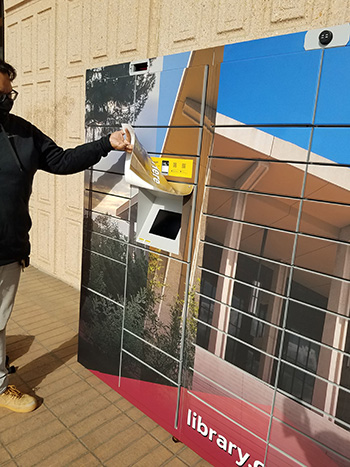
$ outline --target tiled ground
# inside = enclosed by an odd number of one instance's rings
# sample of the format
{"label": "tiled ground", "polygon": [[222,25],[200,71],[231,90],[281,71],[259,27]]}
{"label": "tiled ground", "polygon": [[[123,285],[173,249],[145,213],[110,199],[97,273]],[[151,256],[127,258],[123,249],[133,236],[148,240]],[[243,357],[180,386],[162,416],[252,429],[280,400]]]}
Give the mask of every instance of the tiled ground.
{"label": "tiled ground", "polygon": [[181,443],[174,443],[168,433],[78,363],[76,358],[77,344],[79,291],[33,268],[29,267],[22,275],[14,311],[7,329],[7,350],[11,363],[19,367],[10,382],[17,385],[23,392],[33,392],[43,400],[40,407],[30,414],[18,414],[0,407],[0,466],[15,466],[26,467],[43,466],[47,467],[62,466],[137,466],[154,467],[209,466],[199,456]]}

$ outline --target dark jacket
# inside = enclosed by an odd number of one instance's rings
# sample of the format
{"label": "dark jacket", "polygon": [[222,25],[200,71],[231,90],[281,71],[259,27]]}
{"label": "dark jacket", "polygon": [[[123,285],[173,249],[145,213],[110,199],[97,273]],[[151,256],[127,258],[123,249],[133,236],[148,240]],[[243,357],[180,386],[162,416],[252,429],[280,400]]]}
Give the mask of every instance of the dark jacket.
{"label": "dark jacket", "polygon": [[31,220],[29,214],[29,200],[32,190],[32,183],[35,172],[40,169],[53,174],[72,174],[82,171],[95,164],[112,149],[108,135],[94,142],[84,144],[72,149],[64,150],[32,124],[17,116],[10,114],[6,120],[1,121],[0,132],[0,266],[25,259],[30,255],[29,231],[31,227]]}

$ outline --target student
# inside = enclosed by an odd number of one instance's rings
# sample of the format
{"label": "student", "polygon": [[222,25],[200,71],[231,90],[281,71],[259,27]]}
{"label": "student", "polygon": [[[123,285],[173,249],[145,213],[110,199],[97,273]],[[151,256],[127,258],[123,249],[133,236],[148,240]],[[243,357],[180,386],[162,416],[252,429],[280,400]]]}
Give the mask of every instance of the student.
{"label": "student", "polygon": [[14,303],[19,281],[21,268],[28,265],[30,250],[29,233],[31,222],[28,206],[35,172],[41,170],[55,174],[72,174],[82,171],[95,164],[111,150],[132,151],[130,140],[122,131],[117,131],[96,141],[65,150],[59,147],[47,136],[29,122],[10,113],[18,92],[12,89],[12,82],[16,76],[16,70],[9,64],[0,59],[0,406],[18,412],[30,412],[37,407],[37,398],[21,393],[14,385],[8,385],[6,362],[6,328]]}

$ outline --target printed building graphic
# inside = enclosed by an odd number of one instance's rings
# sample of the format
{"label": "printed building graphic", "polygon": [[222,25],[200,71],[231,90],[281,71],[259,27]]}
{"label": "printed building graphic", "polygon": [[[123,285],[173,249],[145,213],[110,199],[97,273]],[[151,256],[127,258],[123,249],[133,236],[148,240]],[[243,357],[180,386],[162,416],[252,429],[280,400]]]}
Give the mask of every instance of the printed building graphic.
{"label": "printed building graphic", "polygon": [[[179,254],[137,241],[138,224],[148,213],[143,211],[141,200],[151,194],[125,181],[125,154],[116,152],[86,172],[86,195],[79,361],[173,434],[214,465],[269,466],[291,465],[346,466],[350,461],[350,336],[349,327],[350,283],[350,184],[349,180],[350,142],[349,98],[347,79],[349,68],[349,26],[333,28],[336,46],[322,46],[315,31],[253,41],[90,70],[87,74],[86,128],[88,140],[109,132],[115,122],[132,124],[142,145],[153,158],[162,157],[169,182],[194,185],[192,193],[183,197],[179,235]],[[169,172],[171,158],[182,164],[193,163],[193,174],[180,177]],[[156,235],[166,237],[171,215]]]}

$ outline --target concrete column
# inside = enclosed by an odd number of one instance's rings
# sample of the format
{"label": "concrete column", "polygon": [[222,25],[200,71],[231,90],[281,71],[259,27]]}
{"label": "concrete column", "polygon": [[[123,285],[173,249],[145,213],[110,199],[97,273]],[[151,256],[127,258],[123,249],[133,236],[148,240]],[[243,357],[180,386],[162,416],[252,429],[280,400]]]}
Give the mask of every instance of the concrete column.
{"label": "concrete column", "polygon": [[[350,287],[348,283],[337,280],[332,280],[331,283],[328,304],[328,310],[335,312],[338,316],[326,314],[325,319],[322,338],[322,342],[340,350],[344,350],[345,346],[348,329],[348,322],[345,317],[349,317],[350,291]],[[343,355],[336,351],[321,347],[318,363],[317,374],[337,384],[340,384],[343,359]],[[314,390],[313,399],[313,405],[324,410],[332,415],[336,415],[337,404],[339,389],[333,385],[316,379]],[[334,275],[346,279],[350,279],[350,248],[346,245],[338,245],[336,255]],[[340,230],[339,239],[349,241],[350,239],[350,225]]]}
{"label": "concrete column", "polygon": [[[220,273],[224,275],[218,277],[216,293],[216,299],[222,303],[214,304],[213,325],[224,332],[211,331],[209,342],[209,350],[223,359],[225,355],[227,336],[223,333],[228,332],[229,325],[230,309],[234,285],[238,255],[237,251],[223,249],[220,267]],[[237,180],[234,187],[243,190],[252,190],[265,174],[269,167],[267,162],[256,162],[244,173]],[[242,224],[232,222],[228,222],[225,234],[224,246],[235,250],[239,248],[242,230]],[[237,193],[233,195],[229,212],[230,219],[235,220],[243,220],[245,212],[246,204],[248,195],[244,193]]]}
{"label": "concrete column", "polygon": [[[289,268],[282,265],[280,265],[275,267],[272,280],[273,290],[277,293],[283,295],[285,290],[289,272]],[[269,302],[268,313],[271,322],[276,324],[280,323],[281,314],[283,310],[284,301],[282,297],[273,296]],[[264,342],[263,346],[270,355],[276,355],[276,347],[278,339],[278,329],[271,327],[264,338]],[[270,381],[273,368],[273,362],[272,358],[262,355],[261,363],[259,371],[259,377],[264,381]]]}

